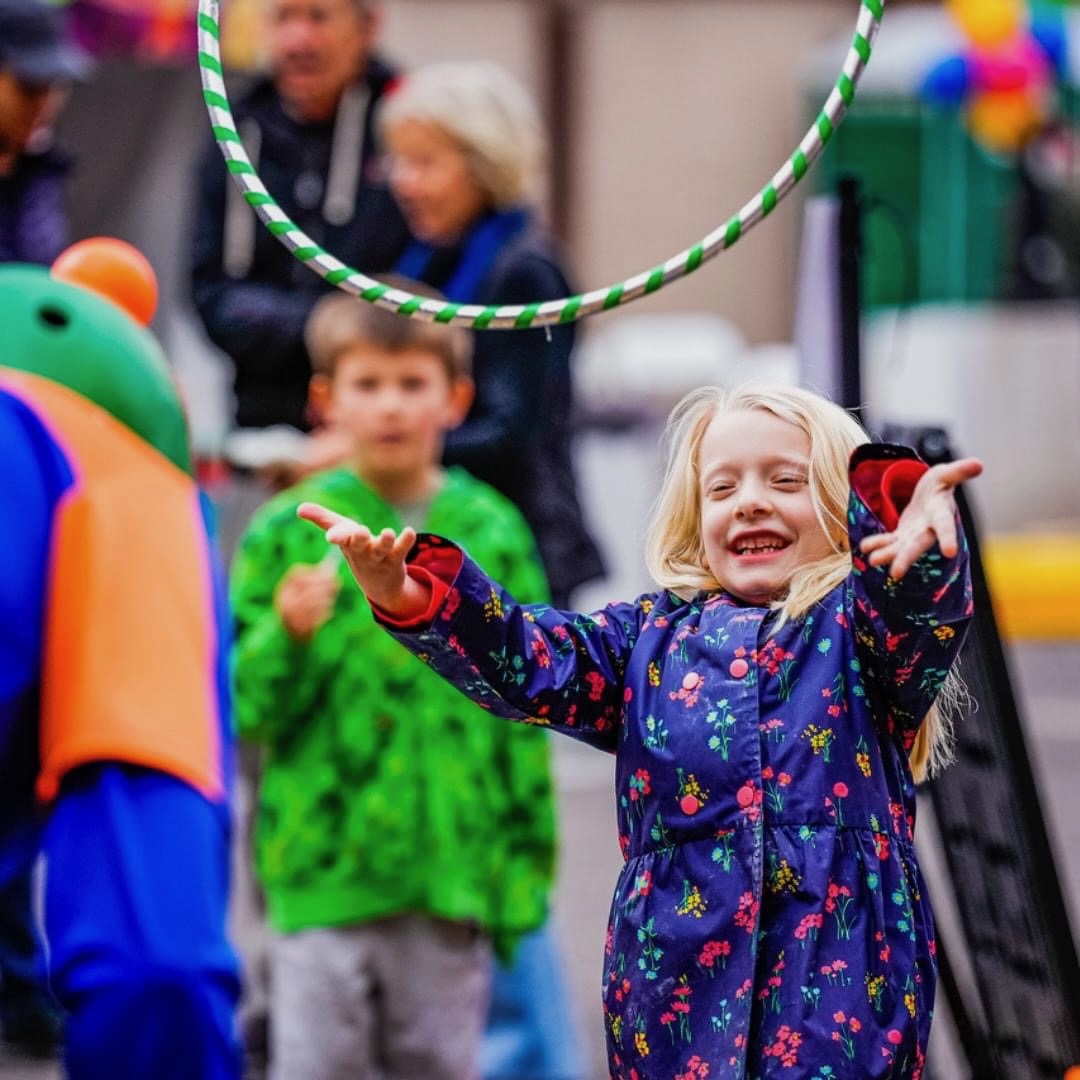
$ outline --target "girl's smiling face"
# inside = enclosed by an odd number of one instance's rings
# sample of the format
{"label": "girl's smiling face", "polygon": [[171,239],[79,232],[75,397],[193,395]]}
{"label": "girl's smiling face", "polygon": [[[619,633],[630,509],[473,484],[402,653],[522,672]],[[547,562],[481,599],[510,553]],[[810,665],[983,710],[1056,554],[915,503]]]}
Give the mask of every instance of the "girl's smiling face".
{"label": "girl's smiling face", "polygon": [[802,429],[764,409],[756,408],[714,415],[704,434],[697,453],[702,540],[707,568],[727,592],[747,603],[763,606],[784,595],[797,570],[825,558],[835,551],[820,523],[809,483],[810,438]]}

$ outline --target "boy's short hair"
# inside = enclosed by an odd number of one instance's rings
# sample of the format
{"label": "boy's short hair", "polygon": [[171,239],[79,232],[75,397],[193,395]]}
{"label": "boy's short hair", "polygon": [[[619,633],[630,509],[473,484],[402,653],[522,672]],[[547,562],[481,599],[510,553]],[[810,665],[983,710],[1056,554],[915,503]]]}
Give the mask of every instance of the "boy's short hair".
{"label": "boy's short hair", "polygon": [[[332,377],[342,354],[358,345],[369,344],[396,354],[413,348],[429,352],[441,360],[451,382],[471,374],[472,344],[470,333],[464,329],[402,316],[341,292],[337,292],[318,301],[309,317],[305,330],[305,341],[314,373]],[[382,277],[383,282],[397,288],[436,299],[443,299],[438,292],[422,284],[399,278]]]}

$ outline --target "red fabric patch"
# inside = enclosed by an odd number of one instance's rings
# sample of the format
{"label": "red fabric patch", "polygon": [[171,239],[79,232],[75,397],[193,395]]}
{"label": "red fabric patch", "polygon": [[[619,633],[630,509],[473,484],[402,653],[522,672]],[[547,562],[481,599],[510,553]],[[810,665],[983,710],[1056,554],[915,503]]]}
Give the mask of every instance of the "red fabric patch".
{"label": "red fabric patch", "polygon": [[461,569],[463,558],[461,551],[453,546],[420,546],[411,557],[406,569],[411,578],[429,589],[432,595],[424,611],[413,615],[393,615],[375,604],[371,605],[379,620],[396,629],[404,631],[416,631],[430,626],[449,593],[453,583]]}
{"label": "red fabric patch", "polygon": [[889,531],[895,528],[920,478],[929,469],[925,462],[912,458],[896,460],[879,458],[861,461],[854,469],[851,480],[852,487],[867,506]]}

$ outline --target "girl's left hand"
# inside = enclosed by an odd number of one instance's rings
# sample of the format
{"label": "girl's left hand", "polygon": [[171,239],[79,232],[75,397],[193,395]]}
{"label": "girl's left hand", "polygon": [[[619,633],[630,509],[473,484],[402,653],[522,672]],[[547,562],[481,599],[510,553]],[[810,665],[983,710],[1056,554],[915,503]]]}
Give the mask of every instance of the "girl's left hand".
{"label": "girl's left hand", "polygon": [[864,538],[859,549],[869,556],[868,561],[873,566],[889,565],[889,575],[896,580],[901,579],[918,559],[937,542],[946,557],[955,557],[959,547],[955,521],[954,487],[981,474],[984,465],[977,459],[969,458],[930,467],[920,478],[909,502],[902,513],[894,531]]}

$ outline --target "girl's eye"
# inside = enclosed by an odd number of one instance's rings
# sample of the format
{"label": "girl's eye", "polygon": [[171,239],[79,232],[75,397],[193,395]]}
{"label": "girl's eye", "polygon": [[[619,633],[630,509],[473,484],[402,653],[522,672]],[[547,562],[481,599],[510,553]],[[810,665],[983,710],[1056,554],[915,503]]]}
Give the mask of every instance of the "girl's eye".
{"label": "girl's eye", "polygon": [[731,493],[733,489],[733,485],[726,482],[714,482],[708,486],[707,495],[714,498],[723,497]]}
{"label": "girl's eye", "polygon": [[788,487],[792,487],[802,485],[807,482],[806,477],[792,474],[779,476],[775,482],[781,486]]}

